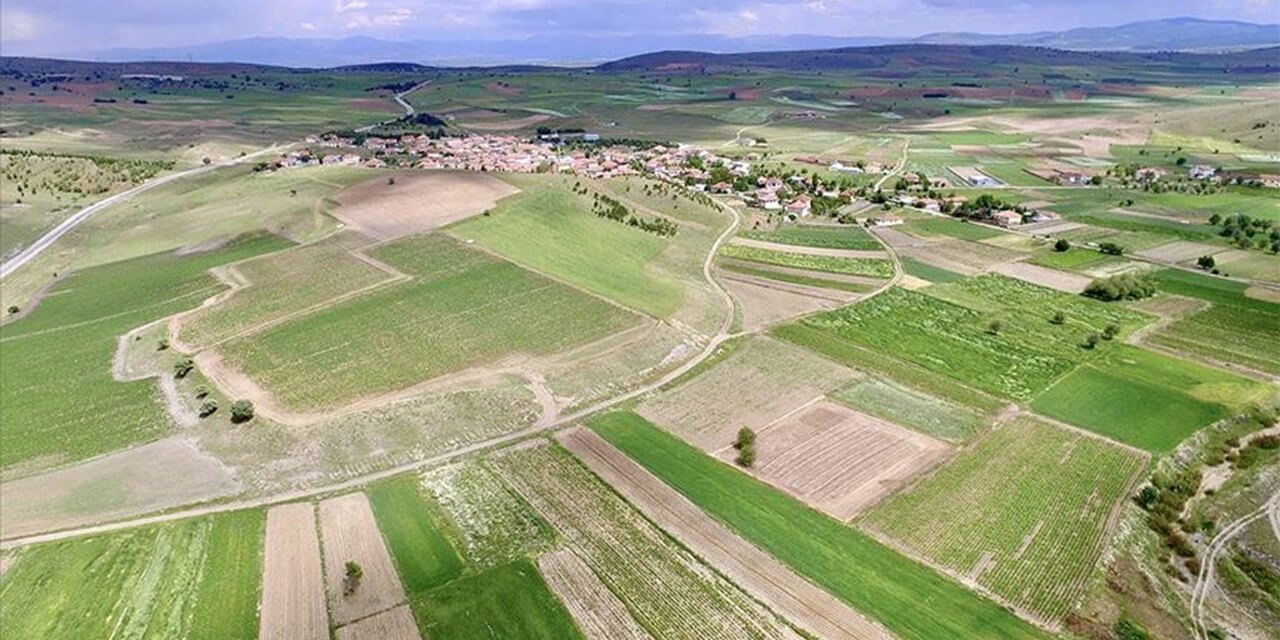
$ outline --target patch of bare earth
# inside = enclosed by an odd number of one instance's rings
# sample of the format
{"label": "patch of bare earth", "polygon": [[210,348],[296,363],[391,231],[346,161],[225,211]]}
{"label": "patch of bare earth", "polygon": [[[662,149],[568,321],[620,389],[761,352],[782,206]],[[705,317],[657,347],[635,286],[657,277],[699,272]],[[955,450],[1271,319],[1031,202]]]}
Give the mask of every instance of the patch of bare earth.
{"label": "patch of bare earth", "polygon": [[1177,263],[1195,259],[1201,256],[1214,254],[1223,251],[1223,247],[1187,241],[1175,241],[1170,243],[1134,252],[1136,256],[1159,262]]}
{"label": "patch of bare earth", "polygon": [[239,493],[242,488],[234,472],[217,459],[201,451],[189,438],[173,437],[107,455],[60,469],[0,483],[0,503],[3,507],[3,516],[0,520],[0,537],[7,539],[135,516]]}
{"label": "patch of bare earth", "polygon": [[471,129],[498,131],[507,131],[531,128],[552,118],[546,114],[535,114],[522,118],[497,122],[481,122],[483,123],[471,122],[464,125]]}
{"label": "patch of bare earth", "polygon": [[1023,281],[1050,288],[1067,293],[1077,294],[1083,292],[1091,281],[1088,277],[1037,265],[1021,262],[1011,262],[996,265],[991,271]]}
{"label": "patch of bare earth", "polygon": [[882,251],[870,250],[857,250],[817,247],[801,246],[777,243],[746,238],[736,237],[731,240],[731,244],[789,253],[824,256],[867,259],[887,259],[886,253]]}
{"label": "patch of bare earth", "polygon": [[330,636],[324,593],[319,542],[317,538],[314,507],[309,503],[292,503],[271,508],[267,515],[262,600],[260,606],[259,640],[328,640]]}
{"label": "patch of bare earth", "polygon": [[[757,434],[757,460],[752,470],[755,475],[839,519],[846,520],[878,502],[945,460],[951,452],[951,447],[941,441],[825,400],[818,400],[771,424]],[[732,462],[737,452],[731,446],[717,453],[721,459]]]}
{"label": "patch of bare earth", "polygon": [[776,323],[815,311],[835,308],[855,298],[856,294],[842,291],[822,289],[729,272],[719,274],[720,280],[741,306],[743,330],[753,332]]}
{"label": "patch of bare earth", "polygon": [[548,585],[563,603],[588,640],[651,640],[652,636],[635,621],[624,605],[591,570],[587,564],[571,551],[567,549],[543,555],[538,562],[539,568]]}
{"label": "patch of bare earth", "polygon": [[389,184],[389,176],[382,176],[351,186],[337,194],[334,198],[342,205],[333,211],[334,215],[351,228],[381,240],[387,240],[432,230],[480,213],[494,206],[497,201],[520,191],[516,187],[483,173],[467,172],[418,172],[394,174],[394,184]]}
{"label": "patch of bare earth", "polygon": [[1029,224],[1022,226],[1020,230],[1044,236],[1052,236],[1068,232],[1074,230],[1084,228],[1086,225],[1080,223],[1060,220]]}
{"label": "patch of bare earth", "polygon": [[402,605],[339,628],[336,632],[336,640],[419,640],[421,637],[409,605]]}
{"label": "patch of bare earth", "polygon": [[[335,624],[342,625],[403,603],[406,596],[364,493],[353,493],[324,501],[319,504],[319,515],[324,554],[325,577],[332,618]],[[356,589],[348,594],[345,565],[348,561],[358,563],[364,572]]]}
{"label": "patch of bare earth", "polygon": [[888,632],[709,517],[695,505],[592,432],[576,428],[559,434],[558,441],[649,518],[749,594],[800,628],[824,638],[869,640],[892,637]]}
{"label": "patch of bare earth", "polygon": [[1280,288],[1256,285],[1248,287],[1245,291],[1246,296],[1252,298],[1276,303],[1280,303]]}

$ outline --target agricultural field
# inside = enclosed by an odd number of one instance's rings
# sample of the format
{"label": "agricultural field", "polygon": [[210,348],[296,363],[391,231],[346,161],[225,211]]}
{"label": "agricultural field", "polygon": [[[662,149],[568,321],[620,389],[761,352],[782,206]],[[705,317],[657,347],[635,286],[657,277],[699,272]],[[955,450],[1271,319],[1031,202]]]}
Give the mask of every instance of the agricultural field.
{"label": "agricultural field", "polygon": [[964,240],[979,241],[1002,236],[1002,232],[985,226],[969,223],[965,221],[952,218],[938,217],[930,217],[912,221],[901,228],[909,233],[924,237],[945,237]]}
{"label": "agricultural field", "polygon": [[458,577],[463,572],[463,562],[454,549],[447,535],[429,509],[416,479],[411,476],[403,476],[371,486],[366,492],[380,529],[394,560],[404,587],[412,595],[443,585]]}
{"label": "agricultural field", "polygon": [[555,535],[550,526],[536,514],[520,496],[512,491],[486,463],[473,461],[439,467],[424,473],[422,485],[460,530],[461,548],[472,565],[485,568],[533,555],[554,546]]}
{"label": "agricultural field", "polygon": [[779,251],[739,245],[726,245],[721,248],[720,255],[725,257],[752,262],[827,273],[886,278],[892,277],[894,271],[893,264],[888,260],[869,258],[855,258],[807,254]]}
{"label": "agricultural field", "polygon": [[430,592],[413,602],[425,637],[444,640],[470,640],[476,638],[521,638],[555,640],[584,638],[569,613],[548,587],[535,565],[528,560],[520,560],[450,582],[445,586]]}
{"label": "agricultural field", "polygon": [[858,226],[844,226],[840,227],[807,225],[781,225],[770,231],[747,230],[741,233],[742,237],[750,239],[790,245],[825,248],[857,250],[881,250],[881,245],[867,232]]}
{"label": "agricultural field", "polygon": [[1215,362],[1237,365],[1272,374],[1280,373],[1280,346],[1275,338],[1276,327],[1280,321],[1280,304],[1246,297],[1244,284],[1168,269],[1154,275],[1161,289],[1170,293],[1211,302],[1210,308],[1190,314],[1153,333],[1145,339],[1154,346],[1208,359]]}
{"label": "agricultural field", "polygon": [[434,377],[472,366],[491,363],[517,352],[533,355],[552,353],[617,331],[637,321],[634,314],[441,235],[416,236],[378,247],[371,256],[410,275],[412,279],[273,326],[251,337],[227,341],[218,350],[228,366],[242,371],[283,406],[315,410],[339,407],[365,396],[396,391]]}
{"label": "agricultural field", "polygon": [[1039,620],[1057,626],[1074,608],[1096,566],[1117,505],[1147,461],[1141,454],[1023,416],[990,430],[953,461],[907,492],[897,495],[859,520],[860,525],[980,585]]}
{"label": "agricultural field", "polygon": [[205,638],[254,637],[257,632],[257,611],[261,574],[264,518],[261,511],[246,511],[31,547],[20,552],[0,581],[0,613],[8,637],[21,639],[110,637],[153,638]]}
{"label": "agricultural field", "polygon": [[866,378],[855,381],[828,394],[831,399],[858,410],[952,443],[964,442],[974,435],[982,425],[983,415],[979,411],[930,396],[892,381],[874,378]]}

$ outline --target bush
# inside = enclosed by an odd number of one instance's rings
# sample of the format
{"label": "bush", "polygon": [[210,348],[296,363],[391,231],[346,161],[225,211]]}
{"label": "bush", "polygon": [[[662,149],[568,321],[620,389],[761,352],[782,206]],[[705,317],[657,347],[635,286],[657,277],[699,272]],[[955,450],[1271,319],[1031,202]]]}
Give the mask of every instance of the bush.
{"label": "bush", "polygon": [[743,467],[749,468],[753,466],[756,458],[756,451],[754,443],[742,446],[739,451],[736,461],[737,464]]}
{"label": "bush", "polygon": [[11,314],[17,314],[20,310],[20,308],[16,305],[10,305],[7,309],[8,313]]}
{"label": "bush", "polygon": [[1199,257],[1197,260],[1197,265],[1204,270],[1211,270],[1215,268],[1216,264],[1215,258],[1211,255],[1205,255]]}
{"label": "bush", "polygon": [[1119,334],[1120,329],[1119,325],[1114,324],[1109,324],[1103,329],[1102,338],[1106,340],[1111,340]]}
{"label": "bush", "polygon": [[1125,617],[1117,621],[1113,628],[1117,640],[1152,640],[1152,636],[1139,624],[1130,618]]}
{"label": "bush", "polygon": [[756,439],[756,435],[754,431],[748,427],[744,426],[739,431],[734,446],[737,449],[741,450],[745,447],[754,446]]}
{"label": "bush", "polygon": [[218,402],[214,399],[206,399],[201,404],[199,408],[198,415],[202,418],[207,417],[216,412],[218,408]]}
{"label": "bush", "polygon": [[1110,242],[1104,242],[1099,245],[1099,251],[1105,254],[1119,256],[1123,255],[1125,249],[1123,246]]}
{"label": "bush", "polygon": [[992,335],[998,335],[1004,326],[1002,321],[998,319],[994,319],[988,324],[987,328],[987,332]]}
{"label": "bush", "polygon": [[230,410],[230,415],[232,423],[242,423],[251,420],[254,416],[254,407],[251,401],[244,399],[233,401]]}
{"label": "bush", "polygon": [[1145,485],[1135,497],[1135,501],[1142,509],[1148,509],[1158,501],[1159,497],[1159,491],[1155,486],[1149,485]]}
{"label": "bush", "polygon": [[343,583],[344,587],[343,590],[345,596],[349,596],[355,593],[361,582],[363,575],[363,570],[360,564],[354,560],[350,560],[345,563],[345,573]]}
{"label": "bush", "polygon": [[197,399],[202,399],[209,395],[210,391],[205,385],[197,385],[194,389],[194,394]]}
{"label": "bush", "polygon": [[157,351],[163,351],[169,349],[169,340],[166,338],[162,338],[157,341]]}
{"label": "bush", "polygon": [[1103,301],[1134,300],[1150,297],[1156,293],[1157,288],[1154,282],[1148,278],[1129,274],[1123,274],[1107,278],[1094,280],[1084,290],[1083,295]]}
{"label": "bush", "polygon": [[1063,325],[1066,321],[1066,316],[1064,312],[1060,311],[1055,311],[1053,315],[1050,320],[1051,323],[1057,325]]}
{"label": "bush", "polygon": [[1058,239],[1055,243],[1053,247],[1056,252],[1064,252],[1068,251],[1071,247],[1070,242],[1066,239]]}
{"label": "bush", "polygon": [[1099,343],[1101,339],[1099,334],[1096,332],[1091,332],[1086,338],[1083,347],[1087,349],[1092,349],[1096,348]]}
{"label": "bush", "polygon": [[181,379],[188,375],[194,367],[194,361],[189,357],[183,357],[174,363],[174,372],[175,378]]}

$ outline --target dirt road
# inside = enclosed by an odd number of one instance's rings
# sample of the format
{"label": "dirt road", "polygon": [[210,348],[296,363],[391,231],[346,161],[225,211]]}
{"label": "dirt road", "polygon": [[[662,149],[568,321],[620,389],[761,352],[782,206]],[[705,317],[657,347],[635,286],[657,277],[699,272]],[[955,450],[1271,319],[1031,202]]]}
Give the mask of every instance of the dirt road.
{"label": "dirt road", "polygon": [[1205,552],[1192,592],[1191,609],[1192,623],[1197,639],[1209,640],[1210,636],[1207,621],[1206,601],[1209,595],[1216,587],[1216,563],[1219,556],[1230,542],[1256,520],[1267,517],[1275,529],[1280,518],[1277,512],[1280,508],[1280,493],[1276,493],[1260,507],[1227,525],[1213,538]]}

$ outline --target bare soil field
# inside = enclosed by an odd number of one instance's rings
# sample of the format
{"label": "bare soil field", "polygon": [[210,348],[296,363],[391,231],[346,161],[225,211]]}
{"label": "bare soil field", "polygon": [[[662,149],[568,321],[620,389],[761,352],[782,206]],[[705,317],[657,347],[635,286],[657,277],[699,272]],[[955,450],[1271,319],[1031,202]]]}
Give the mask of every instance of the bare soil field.
{"label": "bare soil field", "polygon": [[337,640],[419,640],[421,637],[410,607],[406,604],[363,619],[337,629],[336,636]]}
{"label": "bare soil field", "polygon": [[1223,247],[1187,241],[1175,241],[1170,243],[1134,252],[1136,256],[1155,261],[1177,263],[1195,259],[1201,256],[1214,254],[1223,251]]}
{"label": "bare soil field", "polygon": [[1010,262],[994,266],[991,271],[1014,278],[1067,293],[1076,294],[1081,293],[1092,280],[1087,277],[1055,269],[1022,262]]}
{"label": "bare soil field", "polygon": [[1247,288],[1245,292],[1246,297],[1273,302],[1280,303],[1280,289],[1263,286],[1255,285]]}
{"label": "bare soil field", "polygon": [[[335,623],[341,625],[387,609],[405,601],[406,596],[365,494],[360,492],[325,500],[319,504],[319,517],[324,554],[325,578],[332,617]],[[345,564],[349,561],[357,562],[363,570],[363,576],[357,589],[351,594],[344,594]]]}
{"label": "bare soil field", "polygon": [[594,433],[580,428],[559,433],[558,441],[649,518],[749,594],[800,628],[824,638],[869,640],[893,637],[888,632],[717,522],[692,503]]}
{"label": "bare soil field", "polygon": [[588,640],[651,640],[652,636],[634,620],[624,605],[591,570],[587,564],[569,549],[542,555],[538,561],[539,569],[548,585],[562,602]]}
{"label": "bare soil field", "polygon": [[0,538],[17,537],[134,516],[239,493],[242,487],[234,472],[217,459],[204,453],[188,438],[172,437],[48,472],[0,483],[0,503],[3,507],[3,516],[0,520]]}
{"label": "bare soil field", "polygon": [[740,427],[747,426],[759,430],[799,405],[838,387],[858,377],[858,373],[803,349],[768,338],[754,338],[743,345],[723,362],[681,386],[642,403],[637,410],[645,417],[708,452],[717,451],[730,444]]}
{"label": "bare soil field", "polygon": [[546,114],[535,114],[523,118],[499,122],[464,123],[464,126],[473,129],[491,131],[504,131],[528,128],[532,127],[551,118],[551,116]]}
{"label": "bare soil field", "polygon": [[435,229],[480,213],[494,206],[498,200],[519,192],[516,187],[485,174],[472,172],[417,172],[394,174],[396,184],[388,184],[389,175],[382,175],[344,189],[334,197],[341,205],[332,213],[350,227],[383,241]]}
{"label": "bare soil field", "polygon": [[314,506],[309,503],[293,503],[270,508],[267,517],[262,601],[260,608],[259,640],[329,640],[329,627],[324,595],[319,542],[316,533]]}
{"label": "bare soil field", "polygon": [[893,228],[883,227],[883,228],[874,228],[873,233],[887,244],[896,249],[906,249],[927,246],[931,241],[914,236]]}
{"label": "bare soil field", "polygon": [[720,274],[719,278],[741,306],[743,330],[753,332],[770,325],[811,312],[835,308],[857,297],[853,293],[809,287],[738,274],[727,272]]}
{"label": "bare soil field", "polygon": [[[847,520],[878,502],[936,466],[949,456],[952,447],[939,440],[825,400],[819,400],[769,425],[757,435],[757,461],[752,473],[838,519]],[[730,463],[737,451],[729,447],[718,453],[718,457]]]}
{"label": "bare soil field", "polygon": [[1050,221],[1028,224],[1021,227],[1021,231],[1047,236],[1053,236],[1073,230],[1084,228],[1086,225],[1080,223],[1063,220],[1054,220]]}
{"label": "bare soil field", "polygon": [[[749,269],[757,271],[766,271],[804,277],[819,277],[823,279],[864,285],[868,287],[875,287],[884,283],[883,279],[866,276],[813,271],[804,269],[744,261],[731,258],[719,258],[722,265]],[[884,257],[883,253],[880,257]]]}
{"label": "bare soil field", "polygon": [[875,259],[887,259],[886,253],[882,251],[841,249],[784,244],[746,238],[736,237],[731,240],[730,244],[783,252],[799,254],[852,258]]}

